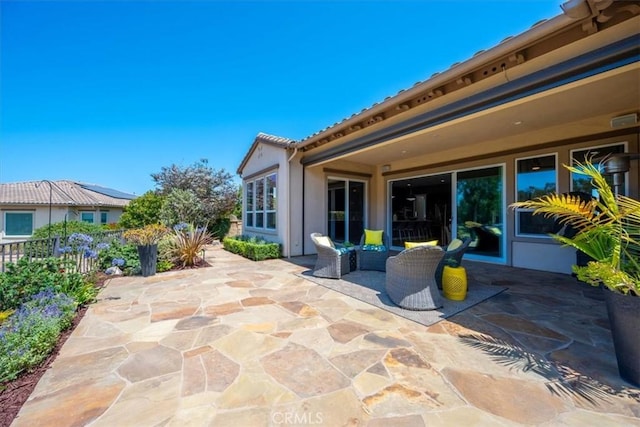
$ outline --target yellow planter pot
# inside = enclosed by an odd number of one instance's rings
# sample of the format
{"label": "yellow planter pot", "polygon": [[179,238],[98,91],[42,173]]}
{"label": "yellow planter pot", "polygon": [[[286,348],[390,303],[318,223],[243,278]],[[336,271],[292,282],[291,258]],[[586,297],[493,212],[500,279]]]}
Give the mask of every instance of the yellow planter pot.
{"label": "yellow planter pot", "polygon": [[467,277],[465,268],[461,267],[455,267],[445,266],[443,272],[442,284],[443,286],[443,293],[445,298],[452,300],[460,301],[466,299],[467,289]]}

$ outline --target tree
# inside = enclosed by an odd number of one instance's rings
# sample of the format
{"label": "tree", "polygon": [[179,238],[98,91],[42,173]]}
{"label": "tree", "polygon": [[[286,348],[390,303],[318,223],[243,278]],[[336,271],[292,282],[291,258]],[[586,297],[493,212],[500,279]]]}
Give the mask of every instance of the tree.
{"label": "tree", "polygon": [[164,199],[165,198],[153,191],[149,191],[142,195],[132,200],[124,209],[124,211],[119,221],[120,226],[124,228],[139,228],[146,225],[155,224],[160,222],[160,213]]}
{"label": "tree", "polygon": [[235,206],[232,212],[231,213],[241,220],[242,216],[242,203],[243,189],[242,185],[238,185],[237,188],[237,198]]}
{"label": "tree", "polygon": [[[207,159],[202,159],[189,166],[183,167],[174,164],[169,167],[162,167],[160,172],[151,175],[156,184],[158,192],[162,195],[167,196],[174,190],[191,191],[200,203],[203,217],[194,222],[211,224],[218,220],[227,216],[231,213],[236,205],[238,198],[237,186],[233,181],[233,176],[223,169],[217,170],[209,166]],[[186,218],[178,218],[182,221]]]}
{"label": "tree", "polygon": [[193,191],[189,190],[184,190],[176,188],[169,193],[164,202],[160,213],[160,217],[163,223],[167,225],[172,226],[182,222],[189,223],[196,225],[206,225],[202,222],[206,222],[203,207],[201,202]]}

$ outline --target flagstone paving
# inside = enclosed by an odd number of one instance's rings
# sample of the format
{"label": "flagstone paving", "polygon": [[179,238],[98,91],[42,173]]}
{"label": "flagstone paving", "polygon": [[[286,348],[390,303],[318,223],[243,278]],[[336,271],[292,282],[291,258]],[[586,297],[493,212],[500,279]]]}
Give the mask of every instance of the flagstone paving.
{"label": "flagstone paving", "polygon": [[313,257],[252,262],[217,248],[207,251],[210,268],[164,273],[149,277],[116,278],[109,281],[20,411],[14,426],[278,426],[301,425],[328,426],[441,426],[474,425],[501,426],[528,425],[555,426],[640,426],[640,391],[619,379],[604,304],[598,290],[578,283],[569,276],[466,262],[471,287],[476,282],[506,286],[510,289],[451,318],[426,327],[295,276],[313,264]]}

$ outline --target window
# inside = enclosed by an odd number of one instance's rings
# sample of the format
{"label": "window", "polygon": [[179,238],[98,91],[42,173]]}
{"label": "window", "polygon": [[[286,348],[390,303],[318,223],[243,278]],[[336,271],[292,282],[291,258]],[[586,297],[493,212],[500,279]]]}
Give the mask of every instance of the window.
{"label": "window", "polygon": [[469,255],[504,259],[504,209],[505,205],[504,194],[504,165],[460,171],[456,173],[456,220],[457,224],[456,237],[460,239],[471,237],[472,243],[467,251]]}
{"label": "window", "polygon": [[245,217],[246,227],[267,229],[276,230],[277,205],[277,174],[270,174],[245,183]]}
{"label": "window", "polygon": [[[557,164],[556,155],[546,155],[546,156],[518,159],[516,161],[516,168],[517,172],[516,181],[516,189],[517,193],[516,198],[518,202],[537,198],[557,191]],[[546,237],[546,235],[554,231],[555,220],[541,215],[533,215],[533,210],[529,209],[517,209],[516,214],[516,234],[520,236],[527,236]]]}
{"label": "window", "polygon": [[94,212],[81,212],[80,215],[80,219],[82,222],[93,223],[94,223]]}
{"label": "window", "polygon": [[[573,150],[571,153],[572,162],[575,166],[576,161],[583,163],[590,158],[595,163],[606,155],[625,152],[625,143],[611,145],[595,147],[579,150]],[[575,192],[583,192],[598,198],[598,195],[594,189],[588,177],[581,174],[571,173],[571,190]],[[604,175],[609,185],[613,186],[613,175]],[[624,185],[619,190],[619,194],[626,194],[626,186]]]}
{"label": "window", "polygon": [[276,175],[274,174],[266,177],[266,210],[265,208],[266,216],[266,228],[271,229],[276,229],[276,204],[277,200],[276,193]]}
{"label": "window", "polygon": [[265,187],[264,182],[264,178],[259,180],[255,181],[255,188],[256,186],[255,195],[255,228],[264,228],[264,189]]}
{"label": "window", "polygon": [[246,201],[246,217],[245,221],[247,227],[253,227],[254,209],[254,182],[246,182],[246,196],[245,194]]}
{"label": "window", "polygon": [[33,212],[5,212],[5,235],[10,236],[30,236],[33,231]]}
{"label": "window", "polygon": [[100,223],[103,224],[107,224],[108,220],[108,211],[101,211],[100,214]]}

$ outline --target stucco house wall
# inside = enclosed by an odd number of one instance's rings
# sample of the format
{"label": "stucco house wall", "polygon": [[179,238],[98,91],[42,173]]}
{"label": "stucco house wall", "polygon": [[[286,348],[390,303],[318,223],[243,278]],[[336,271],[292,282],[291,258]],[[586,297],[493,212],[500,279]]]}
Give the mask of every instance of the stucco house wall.
{"label": "stucco house wall", "polygon": [[[289,220],[288,212],[289,192],[288,152],[286,144],[270,143],[264,135],[267,142],[262,142],[257,138],[252,147],[251,156],[247,157],[241,171],[244,191],[243,200],[243,235],[259,237],[271,242],[281,243],[283,252],[286,255],[289,249],[286,245],[288,233],[287,224]],[[269,229],[265,227],[259,228],[254,225],[250,225],[246,218],[247,205],[246,192],[246,182],[253,181],[272,174],[276,174],[276,229]]]}

